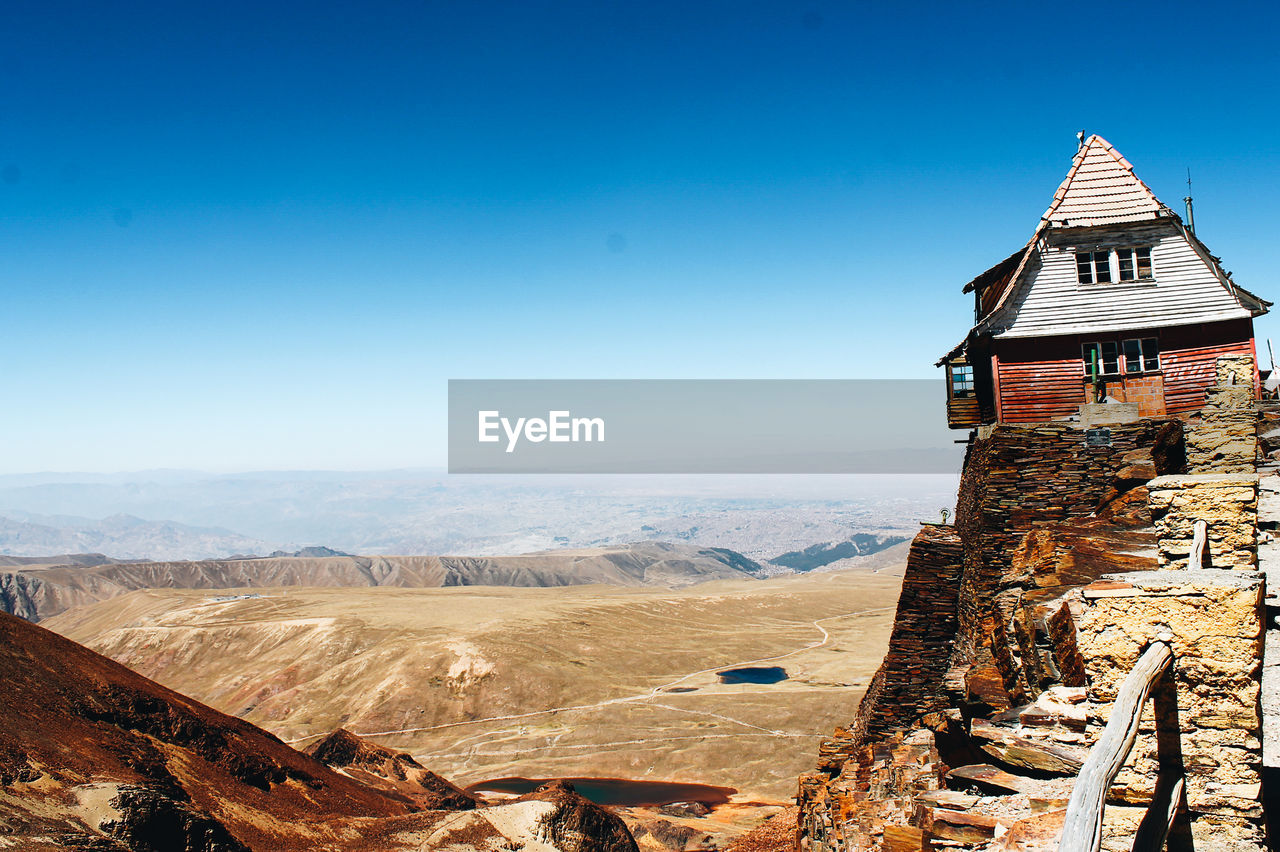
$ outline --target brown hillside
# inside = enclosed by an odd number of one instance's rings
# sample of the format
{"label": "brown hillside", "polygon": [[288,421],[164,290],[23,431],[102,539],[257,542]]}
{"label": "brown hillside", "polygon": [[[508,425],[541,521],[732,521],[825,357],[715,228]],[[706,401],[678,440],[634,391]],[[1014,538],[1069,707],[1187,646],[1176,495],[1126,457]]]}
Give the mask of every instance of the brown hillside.
{"label": "brown hillside", "polygon": [[104,835],[124,841],[126,848],[147,848],[182,836],[204,838],[201,848],[234,850],[243,848],[304,849],[339,840],[357,844],[386,833],[386,818],[408,816],[413,810],[407,797],[370,789],[283,744],[266,732],[184,697],[58,635],[11,616],[0,614],[0,673],[7,687],[0,733],[0,798],[9,832],[56,848]]}
{"label": "brown hillside", "polygon": [[399,753],[367,741],[344,729],[338,730],[307,748],[306,753],[339,772],[372,787],[391,790],[412,800],[426,808],[441,810],[470,810],[481,804],[478,797],[458,787],[423,767],[408,754]]}
{"label": "brown hillside", "polygon": [[[446,847],[489,851],[523,846],[533,852],[634,852],[635,845],[617,817],[569,792],[551,801],[523,801],[477,809],[475,799],[410,761],[348,735],[332,739],[326,752],[335,763],[360,764],[370,784],[340,773],[248,723],[232,718],[146,679],[100,655],[22,619],[0,613],[0,676],[7,687],[0,709],[0,837],[25,850],[90,850],[226,852],[312,850],[430,850]],[[373,770],[389,768],[415,784],[379,783]]]}

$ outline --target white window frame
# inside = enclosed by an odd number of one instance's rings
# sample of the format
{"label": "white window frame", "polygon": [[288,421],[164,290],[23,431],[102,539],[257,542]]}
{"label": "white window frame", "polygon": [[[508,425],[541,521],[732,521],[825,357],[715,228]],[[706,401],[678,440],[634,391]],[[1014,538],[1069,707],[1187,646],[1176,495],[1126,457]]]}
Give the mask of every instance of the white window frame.
{"label": "white window frame", "polygon": [[[1111,252],[1105,250],[1085,249],[1080,249],[1075,251],[1073,256],[1076,264],[1077,278],[1077,284],[1089,286],[1115,283],[1116,278],[1112,264]],[[1088,273],[1091,278],[1087,281],[1081,280],[1081,274],[1083,270],[1080,262],[1083,256],[1088,256]],[[1100,255],[1106,258],[1105,268],[1109,280],[1100,282],[1099,269],[1105,266],[1100,261]]]}
{"label": "white window frame", "polygon": [[[1152,245],[1134,245],[1116,248],[1112,253],[1115,258],[1116,274],[1114,280],[1124,282],[1141,282],[1154,280],[1154,266],[1152,258]],[[1140,276],[1139,252],[1146,252],[1146,263],[1149,275]],[[1126,254],[1130,262],[1130,267],[1133,277],[1125,279],[1122,274],[1123,270],[1123,259]]]}
{"label": "white window frame", "polygon": [[[1078,286],[1098,286],[1122,283],[1146,283],[1154,281],[1153,245],[1132,245],[1109,249],[1080,247],[1073,251],[1073,259],[1076,265],[1077,281]],[[1143,278],[1139,276],[1138,252],[1145,251],[1149,274]],[[1132,278],[1121,278],[1122,269],[1121,254],[1127,255],[1131,263]],[[1098,272],[1105,268],[1108,280],[1102,282]],[[1088,257],[1087,269],[1081,266],[1081,259]],[[1083,274],[1089,275],[1089,280],[1083,280]]]}
{"label": "white window frame", "polygon": [[[1138,375],[1159,372],[1161,368],[1159,341],[1157,337],[1145,337],[1143,338],[1128,338],[1123,340],[1121,344],[1121,351],[1123,358],[1123,367],[1124,375]],[[1138,353],[1137,360],[1138,370],[1131,370],[1128,350],[1131,343],[1137,344]],[[1154,359],[1155,367],[1149,367],[1147,361]],[[1154,355],[1149,351],[1154,348]]]}
{"label": "white window frame", "polygon": [[[1088,341],[1082,342],[1083,375],[1087,378],[1092,378],[1091,367],[1091,362],[1086,353],[1089,346],[1098,346],[1099,356],[1099,378],[1119,377],[1123,375],[1122,350],[1119,342],[1112,340],[1102,340],[1100,341]],[[1115,370],[1110,372],[1106,370],[1107,359],[1104,354],[1107,347],[1114,347],[1114,356]]]}

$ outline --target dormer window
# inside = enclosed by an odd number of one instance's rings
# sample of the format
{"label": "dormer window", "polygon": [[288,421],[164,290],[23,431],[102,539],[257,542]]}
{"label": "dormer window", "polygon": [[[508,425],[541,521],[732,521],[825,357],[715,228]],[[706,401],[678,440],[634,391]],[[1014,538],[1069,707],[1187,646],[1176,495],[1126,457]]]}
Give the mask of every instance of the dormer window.
{"label": "dormer window", "polygon": [[1153,271],[1150,246],[1133,246],[1107,250],[1075,251],[1078,284],[1086,285],[1110,283],[1114,281],[1126,282],[1149,281],[1153,279]]}
{"label": "dormer window", "polygon": [[1078,280],[1080,284],[1108,283],[1112,281],[1109,252],[1105,251],[1077,251],[1076,257]]}
{"label": "dormer window", "polygon": [[1119,280],[1124,281],[1149,280],[1153,278],[1150,245],[1140,247],[1129,247],[1117,249],[1116,254],[1118,262]]}

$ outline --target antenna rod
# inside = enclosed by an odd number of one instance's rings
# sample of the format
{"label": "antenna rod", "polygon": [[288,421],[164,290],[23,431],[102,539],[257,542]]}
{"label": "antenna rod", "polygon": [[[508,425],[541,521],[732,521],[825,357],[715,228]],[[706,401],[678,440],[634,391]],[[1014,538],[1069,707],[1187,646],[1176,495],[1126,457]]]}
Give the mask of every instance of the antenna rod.
{"label": "antenna rod", "polygon": [[1193,200],[1191,194],[1191,188],[1192,182],[1189,168],[1188,166],[1187,173],[1188,196],[1184,197],[1184,202],[1186,210],[1188,227],[1193,236],[1195,233],[1195,225],[1193,205]]}

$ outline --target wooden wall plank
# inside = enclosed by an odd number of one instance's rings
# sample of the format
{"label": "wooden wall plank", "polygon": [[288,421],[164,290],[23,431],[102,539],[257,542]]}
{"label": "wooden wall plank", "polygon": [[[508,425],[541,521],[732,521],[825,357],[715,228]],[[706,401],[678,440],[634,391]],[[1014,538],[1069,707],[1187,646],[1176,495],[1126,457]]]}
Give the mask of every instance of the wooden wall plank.
{"label": "wooden wall plank", "polygon": [[[1250,317],[1249,311],[1241,306],[1171,222],[1159,221],[1108,228],[1073,229],[1051,233],[1030,261],[1010,298],[1005,329],[998,339],[1079,333],[1086,331],[1121,331],[1127,328],[1215,322]],[[1155,281],[1081,285],[1077,280],[1074,252],[1079,248],[1110,248],[1128,245],[1151,245]]]}
{"label": "wooden wall plank", "polygon": [[[1254,349],[1251,319],[1240,319],[1227,322],[1165,328],[1136,328],[1113,334],[1072,334],[1033,339],[997,339],[993,361],[1001,423],[1033,423],[1070,417],[1086,399],[1084,363],[1080,347],[1086,342],[1155,336],[1160,342],[1161,358],[1160,384],[1163,388],[1163,410],[1169,414],[1186,414],[1202,408],[1206,390],[1216,381],[1216,360],[1223,355],[1253,355]],[[1155,414],[1162,406],[1144,399],[1144,409]],[[1116,387],[1123,377],[1112,377],[1107,381]],[[1143,373],[1130,379],[1153,377],[1157,374]]]}

